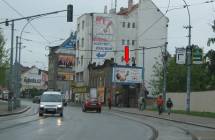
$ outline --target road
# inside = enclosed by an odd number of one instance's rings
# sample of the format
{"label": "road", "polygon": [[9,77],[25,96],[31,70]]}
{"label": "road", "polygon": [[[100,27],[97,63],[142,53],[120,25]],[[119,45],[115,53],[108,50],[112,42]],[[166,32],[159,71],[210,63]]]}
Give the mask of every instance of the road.
{"label": "road", "polygon": [[[193,128],[193,126],[187,126],[180,124],[172,123],[165,121],[149,118],[138,117],[133,115],[128,115],[111,111],[104,108],[102,113],[89,112],[85,113],[81,112],[81,108],[68,106],[64,108],[64,116],[63,118],[56,116],[39,117],[37,113],[38,104],[31,104],[32,109],[25,113],[21,115],[9,116],[0,118],[0,139],[15,140],[68,140],[66,139],[73,140],[151,140],[155,139],[162,140],[192,140],[191,135],[187,134],[182,128],[188,127]],[[197,129],[203,129],[202,127]],[[27,101],[26,103],[30,105]]]}

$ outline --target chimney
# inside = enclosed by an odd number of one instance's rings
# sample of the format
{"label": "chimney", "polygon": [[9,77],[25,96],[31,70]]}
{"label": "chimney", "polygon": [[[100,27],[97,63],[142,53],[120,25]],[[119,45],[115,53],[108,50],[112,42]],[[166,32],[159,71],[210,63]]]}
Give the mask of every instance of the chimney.
{"label": "chimney", "polygon": [[128,9],[130,10],[132,8],[133,4],[133,0],[128,0]]}
{"label": "chimney", "polygon": [[107,5],[105,5],[104,8],[104,13],[107,14]]}

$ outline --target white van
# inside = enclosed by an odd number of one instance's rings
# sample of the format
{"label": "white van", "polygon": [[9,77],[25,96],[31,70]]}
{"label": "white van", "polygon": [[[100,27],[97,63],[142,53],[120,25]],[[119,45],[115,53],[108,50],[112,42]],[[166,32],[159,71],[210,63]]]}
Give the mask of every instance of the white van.
{"label": "white van", "polygon": [[43,93],[40,99],[39,116],[43,116],[45,114],[59,114],[62,118],[63,114],[63,97],[61,93],[61,92],[52,91],[48,91]]}

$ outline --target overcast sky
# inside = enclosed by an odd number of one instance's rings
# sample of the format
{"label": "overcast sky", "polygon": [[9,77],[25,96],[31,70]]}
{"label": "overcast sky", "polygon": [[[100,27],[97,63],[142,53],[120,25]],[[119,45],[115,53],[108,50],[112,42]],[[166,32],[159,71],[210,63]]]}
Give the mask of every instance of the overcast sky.
{"label": "overcast sky", "polygon": [[[25,29],[22,38],[29,39],[33,41],[30,41],[23,40],[23,45],[27,46],[22,50],[22,54],[21,61],[23,65],[30,66],[35,65],[43,69],[48,66],[48,56],[47,58],[48,51],[46,46],[52,46],[61,44],[69,35],[71,31],[74,31],[76,26],[76,18],[81,15],[85,13],[96,12],[104,12],[104,5],[107,5],[109,10],[111,7],[111,0],[0,0],[0,21],[5,21],[6,18],[10,19],[22,17],[13,10],[15,9],[24,16],[28,16],[42,13],[49,12],[66,9],[67,4],[73,4],[74,8],[74,23],[66,23],[66,12],[41,18],[36,19],[32,21],[33,26],[41,33],[43,37],[41,37],[29,24]],[[190,6],[192,30],[192,44],[196,44],[203,48],[206,53],[210,48],[215,49],[215,46],[207,47],[207,41],[208,37],[213,37],[214,33],[212,32],[211,25],[215,16],[215,2],[203,4],[208,0],[186,0]],[[185,47],[188,43],[188,37],[187,39],[188,31],[182,27],[188,24],[188,17],[186,9],[170,10],[166,15],[169,19],[168,40],[168,49],[173,55],[176,47]],[[0,25],[7,41],[6,47],[9,48],[10,47],[11,33],[11,28],[3,25]],[[153,1],[165,14],[169,0],[153,0]],[[26,22],[27,21],[18,21],[14,23],[16,31],[15,34],[19,36],[22,29]],[[170,9],[178,7],[182,7],[184,4],[182,0],[170,0]],[[127,0],[118,0],[118,8],[127,6]],[[14,9],[13,9],[6,4],[6,2],[10,4]],[[134,0],[135,4],[140,0]]]}

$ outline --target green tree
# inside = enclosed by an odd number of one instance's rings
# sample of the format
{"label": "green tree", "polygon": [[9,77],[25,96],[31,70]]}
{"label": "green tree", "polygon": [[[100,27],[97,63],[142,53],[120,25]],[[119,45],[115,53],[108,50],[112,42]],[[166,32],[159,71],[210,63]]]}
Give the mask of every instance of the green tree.
{"label": "green tree", "polygon": [[[210,46],[210,45],[215,43],[215,38],[213,37],[212,37],[208,38],[208,40],[207,45]],[[211,26],[214,33],[215,31],[215,19],[214,22],[212,26]]]}
{"label": "green tree", "polygon": [[163,80],[163,68],[162,70],[163,65],[161,64],[157,61],[156,61],[155,65],[153,67],[153,73],[152,78],[149,82],[149,84],[151,88],[152,91],[152,95],[155,95],[153,96],[157,95],[162,92]]}
{"label": "green tree", "polygon": [[5,40],[3,35],[0,29],[0,85],[5,86],[6,84],[6,73],[9,65],[8,65],[9,63],[7,54],[8,54],[5,47]]}

